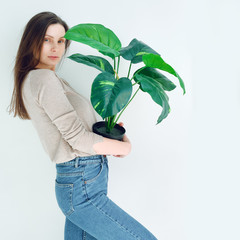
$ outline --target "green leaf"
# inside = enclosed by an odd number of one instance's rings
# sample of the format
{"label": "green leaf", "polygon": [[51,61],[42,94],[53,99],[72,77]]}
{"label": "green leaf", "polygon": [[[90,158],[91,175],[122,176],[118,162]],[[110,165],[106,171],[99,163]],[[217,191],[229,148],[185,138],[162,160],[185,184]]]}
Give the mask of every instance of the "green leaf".
{"label": "green leaf", "polygon": [[79,24],[69,29],[66,33],[64,37],[65,38],[69,40],[71,40],[83,43],[96,49],[104,55],[117,57],[120,55],[119,51],[121,48],[121,43],[117,36],[109,29],[100,24],[94,24],[87,23],[83,24]]}
{"label": "green leaf", "polygon": [[165,76],[155,69],[154,68],[146,67],[147,68],[143,68],[143,70],[139,71],[138,74],[142,76],[146,76],[147,77],[152,78],[152,81],[156,81],[160,83],[162,87],[165,91],[171,91],[175,89],[176,87],[176,85],[172,82]]}
{"label": "green leaf", "polygon": [[69,56],[68,58],[79,63],[83,63],[84,64],[95,68],[103,72],[105,71],[110,73],[113,74],[114,74],[114,72],[113,68],[109,62],[105,59],[101,57],[97,56],[87,55],[77,54],[79,53]]}
{"label": "green leaf", "polygon": [[179,81],[180,85],[183,90],[183,94],[185,94],[186,93],[184,83],[180,76],[178,74],[170,65],[165,62],[164,61],[159,55],[155,54],[147,54],[142,57],[143,59],[144,64],[148,67],[157,68],[161,70],[165,71],[173,75],[179,79]]}
{"label": "green leaf", "polygon": [[113,59],[115,58],[115,55],[113,53],[109,52],[99,51],[101,53],[106,56],[108,56]]}
{"label": "green leaf", "polygon": [[131,96],[132,92],[132,85],[131,81],[127,78],[121,78],[116,80],[113,75],[107,72],[103,72],[98,75],[95,79],[92,85],[91,94],[91,101],[92,105],[96,111],[103,119],[115,115],[121,111],[128,102]]}
{"label": "green leaf", "polygon": [[151,53],[158,54],[157,52],[147,45],[141,41],[137,40],[138,39],[133,39],[127,47],[121,48],[121,50],[119,51],[121,55],[124,59],[129,60],[133,63],[137,63],[142,62],[142,57],[143,55]]}
{"label": "green leaf", "polygon": [[162,111],[157,121],[157,125],[158,124],[164,119],[167,117],[170,111],[170,107],[168,101],[169,100],[160,82],[151,77],[147,76],[146,75],[137,73],[134,77],[134,80],[140,85],[140,89],[144,92],[147,92],[156,103],[162,107]]}

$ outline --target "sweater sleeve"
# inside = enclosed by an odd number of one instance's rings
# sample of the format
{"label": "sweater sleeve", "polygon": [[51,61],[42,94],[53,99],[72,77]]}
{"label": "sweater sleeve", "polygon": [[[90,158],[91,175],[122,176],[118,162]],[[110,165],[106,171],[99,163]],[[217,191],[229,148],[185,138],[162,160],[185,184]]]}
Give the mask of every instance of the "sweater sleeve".
{"label": "sweater sleeve", "polygon": [[47,70],[41,70],[41,74],[36,75],[36,77],[32,78],[30,84],[32,93],[34,98],[37,102],[39,106],[43,108],[44,112],[47,114],[51,121],[57,128],[60,132],[65,141],[74,149],[93,155],[97,153],[93,150],[93,146],[95,143],[103,141],[103,137],[96,134],[92,132],[86,130],[76,112],[66,96],[63,88],[60,81],[53,71],[45,69]]}

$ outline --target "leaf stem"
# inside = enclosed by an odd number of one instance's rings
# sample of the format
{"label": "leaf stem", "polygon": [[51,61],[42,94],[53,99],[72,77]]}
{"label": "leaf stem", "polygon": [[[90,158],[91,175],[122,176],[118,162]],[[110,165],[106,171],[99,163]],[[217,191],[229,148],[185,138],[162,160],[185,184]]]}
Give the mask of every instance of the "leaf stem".
{"label": "leaf stem", "polygon": [[120,60],[120,56],[119,54],[118,59],[117,72],[118,75],[119,69]]}
{"label": "leaf stem", "polygon": [[119,78],[118,73],[114,70],[116,69],[113,69],[116,75],[118,81]]}
{"label": "leaf stem", "polygon": [[141,88],[139,87],[134,94],[131,99],[130,99],[126,105],[122,110],[118,116],[115,122],[115,124],[116,124],[121,115],[126,108],[133,99],[139,90]]}
{"label": "leaf stem", "polygon": [[[116,66],[116,58],[114,58],[114,72],[117,73],[115,72]],[[115,78],[115,75],[114,76]]]}
{"label": "leaf stem", "polygon": [[131,68],[132,64],[132,62],[130,62],[129,70],[128,73],[127,78],[129,78]]}
{"label": "leaf stem", "polygon": [[114,127],[116,123],[114,122],[117,115],[115,115],[111,117],[111,121],[110,130],[111,131],[113,127]]}

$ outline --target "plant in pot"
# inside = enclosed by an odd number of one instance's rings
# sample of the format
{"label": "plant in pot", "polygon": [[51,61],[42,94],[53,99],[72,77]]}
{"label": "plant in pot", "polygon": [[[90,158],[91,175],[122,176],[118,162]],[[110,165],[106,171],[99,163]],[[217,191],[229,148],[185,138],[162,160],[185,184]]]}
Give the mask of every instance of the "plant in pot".
{"label": "plant in pot", "polygon": [[[114,139],[121,140],[126,130],[117,123],[123,112],[139,91],[147,92],[156,103],[162,107],[162,111],[157,120],[157,124],[167,117],[170,111],[169,99],[165,91],[172,91],[177,86],[159,71],[160,70],[167,72],[178,78],[180,85],[183,90],[183,94],[185,94],[185,88],[183,80],[173,68],[163,60],[160,54],[141,41],[134,39],[126,47],[122,47],[121,43],[117,36],[109,29],[100,24],[83,23],[85,24],[79,24],[69,29],[64,36],[66,39],[76,41],[87,45],[97,50],[102,54],[110,59],[111,63],[105,58],[98,56],[88,55],[84,55],[77,53],[67,57],[72,60],[95,68],[101,71],[93,81],[91,89],[91,103],[96,112],[101,116],[104,121],[97,122],[93,126],[93,132]],[[120,77],[119,74],[120,57],[130,61],[128,73],[126,77]],[[138,69],[130,76],[132,64],[137,64],[144,63],[144,66]]]}

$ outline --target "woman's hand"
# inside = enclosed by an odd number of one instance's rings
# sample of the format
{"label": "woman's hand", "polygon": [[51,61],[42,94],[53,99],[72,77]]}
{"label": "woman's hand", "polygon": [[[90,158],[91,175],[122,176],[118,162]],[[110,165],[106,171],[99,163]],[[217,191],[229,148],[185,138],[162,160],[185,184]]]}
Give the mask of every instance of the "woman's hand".
{"label": "woman's hand", "polygon": [[[103,141],[101,142],[95,143],[93,146],[93,148],[96,154],[103,155],[111,155],[117,157],[124,157],[130,153],[131,149],[131,144],[129,140],[125,134],[124,135],[122,141],[112,139],[103,137]],[[123,124],[121,121],[118,125],[123,126]]]}
{"label": "woman's hand", "polygon": [[[127,137],[125,133],[122,140],[122,141],[128,143],[129,145],[129,153],[131,150],[131,145],[130,141]],[[113,155],[114,157],[118,157],[122,158],[126,156],[127,155]],[[122,128],[124,124],[121,122],[119,122],[118,125],[120,125]]]}

